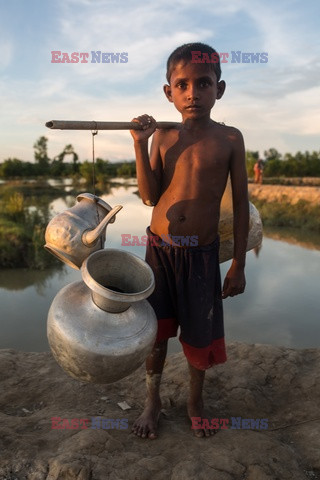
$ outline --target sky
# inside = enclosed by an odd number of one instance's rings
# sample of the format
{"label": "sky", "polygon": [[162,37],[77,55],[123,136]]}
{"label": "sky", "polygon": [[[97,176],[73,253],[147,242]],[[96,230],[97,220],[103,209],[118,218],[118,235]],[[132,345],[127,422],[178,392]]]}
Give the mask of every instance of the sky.
{"label": "sky", "polygon": [[[226,93],[214,106],[211,117],[241,130],[244,136],[246,149],[258,151],[262,157],[265,150],[272,147],[283,153],[319,149],[320,129],[320,39],[319,31],[320,5],[319,0],[270,0],[266,2],[262,0],[186,0],[141,2],[136,0],[0,0],[0,162],[10,157],[33,162],[34,154],[33,145],[40,136],[48,137],[48,153],[51,158],[59,154],[66,144],[72,144],[81,161],[91,158],[91,131],[48,130],[44,123],[52,119],[65,120],[127,121],[146,112],[159,121],[180,121],[180,115],[164,96],[165,72],[166,61],[171,52],[180,44],[200,41],[212,45],[219,53],[229,53],[228,61],[222,64],[222,77],[227,83]],[[95,152],[97,157],[116,161],[134,158],[133,143],[129,131],[100,131],[95,138]],[[52,63],[52,51],[89,53],[88,63]],[[109,53],[126,52],[128,61],[124,63],[91,63],[92,51]],[[231,63],[232,51],[244,53],[267,53],[267,63]]]}

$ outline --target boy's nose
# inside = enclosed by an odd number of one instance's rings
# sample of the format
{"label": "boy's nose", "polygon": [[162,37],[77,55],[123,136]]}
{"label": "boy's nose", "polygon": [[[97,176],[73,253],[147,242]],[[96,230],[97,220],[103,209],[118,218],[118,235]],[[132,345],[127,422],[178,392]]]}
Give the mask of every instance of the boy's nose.
{"label": "boy's nose", "polygon": [[196,86],[190,86],[188,90],[188,99],[190,100],[197,99],[199,98],[199,94],[198,90]]}

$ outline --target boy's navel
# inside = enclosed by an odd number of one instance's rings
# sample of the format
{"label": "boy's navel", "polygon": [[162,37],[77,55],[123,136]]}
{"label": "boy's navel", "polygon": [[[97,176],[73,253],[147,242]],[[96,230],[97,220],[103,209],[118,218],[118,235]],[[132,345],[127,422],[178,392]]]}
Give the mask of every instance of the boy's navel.
{"label": "boy's navel", "polygon": [[182,222],[186,220],[186,217],[184,215],[180,215],[179,217],[179,221]]}

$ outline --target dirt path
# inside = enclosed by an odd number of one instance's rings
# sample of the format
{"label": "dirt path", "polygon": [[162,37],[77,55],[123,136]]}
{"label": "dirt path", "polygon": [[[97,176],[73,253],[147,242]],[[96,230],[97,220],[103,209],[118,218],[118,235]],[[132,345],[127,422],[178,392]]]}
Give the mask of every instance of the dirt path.
{"label": "dirt path", "polygon": [[[7,480],[263,480],[294,480],[320,479],[320,403],[320,349],[296,350],[273,346],[233,343],[228,345],[228,362],[208,370],[205,386],[205,401],[214,418],[229,419],[229,428],[234,417],[243,427],[222,429],[213,437],[197,439],[193,436],[185,405],[188,387],[187,364],[182,354],[171,355],[166,364],[162,387],[163,413],[160,419],[159,438],[152,441],[136,438],[130,433],[131,425],[141,410],[144,400],[144,367],[119,382],[105,386],[81,383],[67,376],[56,363],[50,353],[29,353],[6,350],[0,351],[0,480]],[[52,417],[90,419],[87,429],[52,429]],[[103,428],[92,428],[92,417],[107,419],[128,419],[129,429]],[[125,400],[131,408],[123,412],[117,404]],[[268,428],[261,429],[260,419],[266,419]]]}
{"label": "dirt path", "polygon": [[269,202],[281,201],[285,201],[292,204],[296,204],[300,200],[304,200],[308,202],[312,203],[316,205],[320,205],[320,187],[300,186],[269,185],[264,185],[248,184],[249,193],[251,198],[257,198],[260,200],[265,200]]}

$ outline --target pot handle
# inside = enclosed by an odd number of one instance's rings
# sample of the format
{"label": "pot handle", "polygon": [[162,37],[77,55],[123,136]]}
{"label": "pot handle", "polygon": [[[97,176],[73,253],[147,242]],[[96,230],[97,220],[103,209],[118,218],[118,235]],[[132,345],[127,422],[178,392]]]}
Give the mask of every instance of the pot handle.
{"label": "pot handle", "polygon": [[84,245],[90,247],[95,244],[97,240],[101,235],[108,224],[123,207],[122,205],[117,205],[111,210],[95,229],[91,230],[87,230],[83,233],[82,237],[82,241]]}

